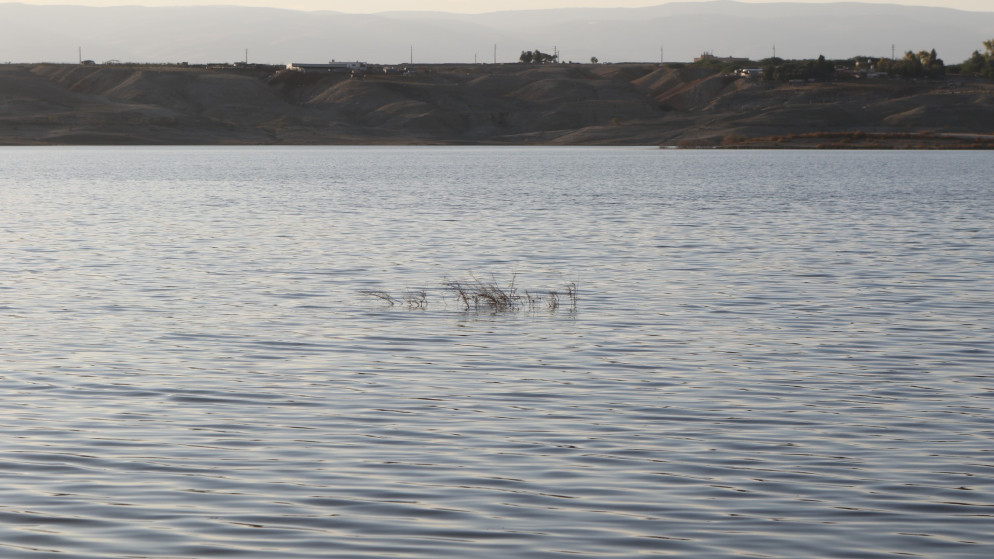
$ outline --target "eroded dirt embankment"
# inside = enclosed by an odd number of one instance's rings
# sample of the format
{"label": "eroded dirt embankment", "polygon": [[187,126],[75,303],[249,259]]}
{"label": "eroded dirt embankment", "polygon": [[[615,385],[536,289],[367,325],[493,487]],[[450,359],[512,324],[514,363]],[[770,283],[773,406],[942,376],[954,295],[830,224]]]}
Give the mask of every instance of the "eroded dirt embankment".
{"label": "eroded dirt embankment", "polygon": [[[426,65],[409,74],[371,73],[361,80],[345,74],[298,74],[264,68],[236,70],[147,66],[0,65],[0,144],[498,144],[659,145],[753,147],[984,147],[986,135],[994,132],[994,85],[987,82],[950,79],[932,84],[889,80],[789,85],[738,79],[691,67],[661,67],[655,64],[532,66],[528,65]],[[845,136],[815,138],[817,134],[850,134]]]}

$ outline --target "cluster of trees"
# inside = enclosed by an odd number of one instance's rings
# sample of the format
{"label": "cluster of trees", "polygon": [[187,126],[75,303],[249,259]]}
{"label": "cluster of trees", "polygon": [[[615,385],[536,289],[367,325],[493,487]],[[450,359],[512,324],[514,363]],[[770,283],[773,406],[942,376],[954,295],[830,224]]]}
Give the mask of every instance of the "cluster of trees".
{"label": "cluster of trees", "polygon": [[[947,73],[947,68],[943,60],[937,57],[936,49],[930,51],[908,52],[900,59],[857,57],[851,59],[831,61],[820,55],[817,60],[785,60],[781,58],[770,58],[759,61],[758,67],[762,68],[764,79],[770,81],[815,80],[821,81],[833,79],[838,68],[884,72],[890,75],[908,78],[939,78]],[[978,75],[994,79],[994,39],[982,42],[986,52],[974,51],[972,57],[961,64],[950,66],[948,71],[952,73]],[[694,64],[700,66],[730,73],[735,68],[754,67],[758,64],[747,59],[722,59],[707,57]],[[522,51],[519,61],[526,64],[547,64],[560,62],[558,53],[548,54],[537,49],[533,51]],[[597,57],[592,57],[591,63],[598,63]]]}
{"label": "cluster of trees", "polygon": [[530,63],[539,64],[557,63],[559,59],[558,53],[552,54],[543,53],[537,49],[533,51],[523,51],[520,56],[519,60],[521,63],[532,64]]}
{"label": "cluster of trees", "polygon": [[910,51],[906,52],[904,58],[896,60],[886,59],[880,59],[877,63],[878,71],[906,78],[937,78],[946,74],[945,63],[937,57],[937,52],[933,49],[929,51],[921,51],[917,53]]}
{"label": "cluster of trees", "polygon": [[994,78],[994,38],[983,43],[985,50],[983,54],[979,51],[975,51],[970,58],[959,66],[960,72],[974,74],[989,78]]}
{"label": "cluster of trees", "polygon": [[706,56],[694,63],[694,66],[718,71],[727,73],[732,71],[737,68],[749,67],[755,64],[749,58],[718,58],[711,56]]}
{"label": "cluster of trees", "polygon": [[954,74],[976,75],[994,79],[994,39],[982,42],[986,51],[974,51],[972,57],[961,64],[946,66],[935,50],[914,52],[909,50],[901,59],[880,58],[860,56],[844,60],[828,60],[822,55],[816,60],[785,60],[781,58],[769,58],[755,62],[747,59],[707,58],[698,61],[693,65],[730,73],[737,68],[763,68],[763,80],[772,81],[811,80],[823,81],[835,78],[839,69],[850,75],[854,72],[882,72],[896,77],[936,79],[949,73]]}
{"label": "cluster of trees", "polygon": [[810,80],[823,81],[833,79],[836,75],[838,67],[849,70],[872,70],[906,78],[926,78],[933,79],[945,75],[947,68],[934,49],[930,51],[907,52],[902,59],[893,60],[888,58],[874,59],[867,57],[858,57],[846,60],[829,61],[822,55],[816,60],[800,60],[766,59],[760,62],[765,80],[772,81]]}
{"label": "cluster of trees", "polygon": [[761,63],[764,79],[770,81],[813,80],[827,80],[832,78],[835,73],[836,64],[828,60],[822,55],[816,60],[785,60],[778,58],[764,59]]}

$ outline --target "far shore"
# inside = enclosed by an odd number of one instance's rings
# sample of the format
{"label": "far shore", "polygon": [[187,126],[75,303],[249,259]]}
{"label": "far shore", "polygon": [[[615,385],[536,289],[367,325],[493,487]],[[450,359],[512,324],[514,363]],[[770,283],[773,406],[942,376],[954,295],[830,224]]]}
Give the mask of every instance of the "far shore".
{"label": "far shore", "polygon": [[687,148],[767,149],[994,149],[994,82],[953,76],[928,82],[886,79],[791,83],[769,82],[687,65],[636,64],[595,64],[417,65],[373,72],[289,72],[276,67],[186,67],[157,65],[0,64],[0,145],[650,145]]}

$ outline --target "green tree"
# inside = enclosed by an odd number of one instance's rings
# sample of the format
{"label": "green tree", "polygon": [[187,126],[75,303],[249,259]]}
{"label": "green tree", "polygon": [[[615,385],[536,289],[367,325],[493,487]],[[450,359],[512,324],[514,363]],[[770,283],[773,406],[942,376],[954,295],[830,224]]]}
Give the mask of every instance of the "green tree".
{"label": "green tree", "polygon": [[973,74],[984,75],[985,70],[989,68],[988,59],[978,51],[974,51],[970,59],[963,62],[960,66],[960,72],[966,74]]}
{"label": "green tree", "polygon": [[928,77],[933,79],[941,77],[946,73],[944,61],[938,57],[935,49],[932,49],[929,53],[926,62],[923,62],[925,72]]}
{"label": "green tree", "polygon": [[960,72],[968,74],[974,74],[989,78],[994,78],[994,38],[983,42],[986,52],[974,51],[970,59],[960,65]]}
{"label": "green tree", "polygon": [[933,48],[931,51],[920,51],[916,53],[912,51],[907,51],[902,59],[898,60],[882,59],[878,61],[877,65],[880,70],[890,74],[906,78],[938,78],[945,74],[945,65]]}
{"label": "green tree", "polygon": [[534,61],[540,64],[545,64],[554,63],[558,62],[558,54],[553,54],[543,53],[537,50],[535,52],[536,60]]}
{"label": "green tree", "polygon": [[814,78],[821,80],[829,80],[833,78],[835,73],[835,65],[831,62],[826,60],[825,55],[820,55],[818,59],[813,63],[811,70]]}
{"label": "green tree", "polygon": [[728,73],[733,71],[737,68],[747,67],[753,65],[752,61],[746,58],[718,58],[712,56],[708,57],[702,57],[702,59],[693,63],[693,66],[724,73]]}
{"label": "green tree", "polygon": [[522,51],[519,61],[523,63],[545,64],[558,62],[559,59],[558,54],[550,54],[544,53],[537,49],[533,51]]}
{"label": "green tree", "polygon": [[798,60],[766,59],[762,62],[764,70],[764,79],[771,81],[812,80],[831,80],[835,74],[835,65],[822,55],[816,60]]}

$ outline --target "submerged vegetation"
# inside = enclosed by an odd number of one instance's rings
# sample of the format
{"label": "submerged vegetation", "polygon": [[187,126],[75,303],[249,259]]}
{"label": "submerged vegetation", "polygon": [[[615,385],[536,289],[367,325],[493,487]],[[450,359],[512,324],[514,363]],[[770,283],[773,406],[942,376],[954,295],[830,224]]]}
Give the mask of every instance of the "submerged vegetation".
{"label": "submerged vegetation", "polygon": [[[567,281],[557,289],[547,289],[536,291],[525,290],[521,294],[516,283],[517,274],[512,274],[510,279],[503,284],[493,275],[488,279],[481,279],[471,273],[469,279],[457,280],[444,280],[440,285],[443,292],[452,295],[464,311],[486,311],[500,313],[545,308],[551,311],[566,309],[572,312],[576,310],[578,299],[578,286],[576,281]],[[390,306],[405,305],[410,309],[424,309],[428,307],[428,288],[418,288],[406,291],[398,296],[384,290],[374,289],[359,290],[361,294],[383,301]]]}

